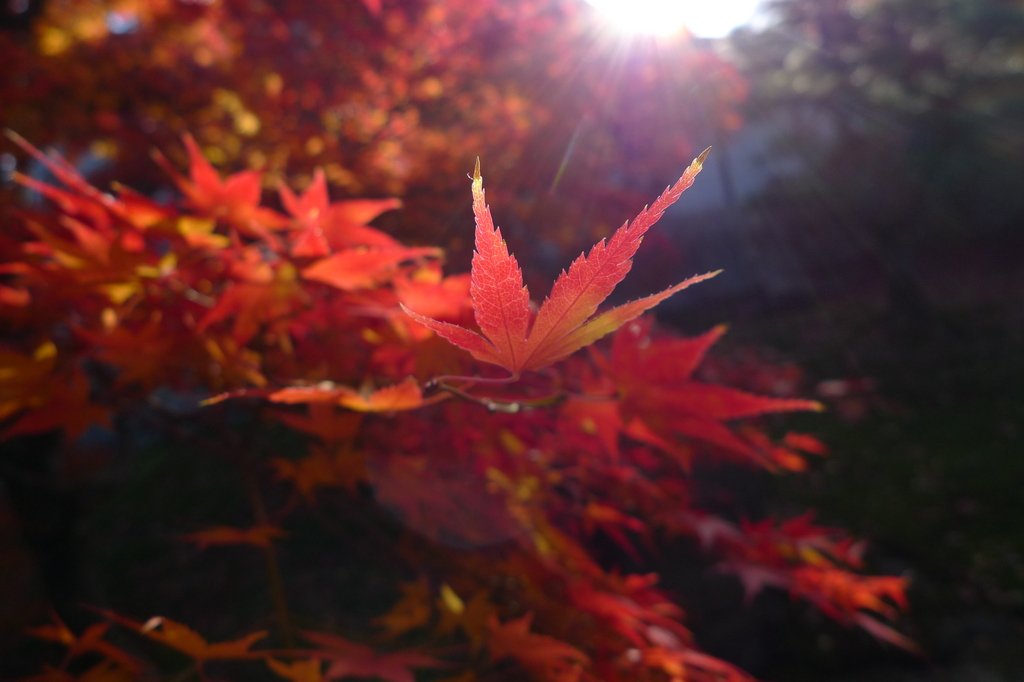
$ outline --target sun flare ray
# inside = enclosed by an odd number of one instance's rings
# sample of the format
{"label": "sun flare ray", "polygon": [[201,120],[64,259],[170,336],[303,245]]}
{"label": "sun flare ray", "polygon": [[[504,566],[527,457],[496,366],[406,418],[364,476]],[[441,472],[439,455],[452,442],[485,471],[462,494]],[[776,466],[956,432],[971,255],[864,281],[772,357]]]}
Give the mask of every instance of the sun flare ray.
{"label": "sun flare ray", "polygon": [[716,0],[712,2],[705,0],[588,0],[604,17],[614,29],[625,33],[664,36],[672,35],[684,28],[695,36],[706,38],[714,38],[726,36],[734,29],[747,23],[755,16],[762,0]]}

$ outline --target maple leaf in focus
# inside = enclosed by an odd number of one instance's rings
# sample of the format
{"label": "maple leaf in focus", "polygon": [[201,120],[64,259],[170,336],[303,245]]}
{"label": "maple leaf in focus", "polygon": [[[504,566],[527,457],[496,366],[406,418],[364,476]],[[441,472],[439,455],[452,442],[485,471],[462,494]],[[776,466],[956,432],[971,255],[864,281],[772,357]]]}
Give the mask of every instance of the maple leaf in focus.
{"label": "maple leaf in focus", "polygon": [[190,206],[200,213],[220,218],[243,234],[252,237],[268,237],[268,230],[283,230],[288,224],[286,217],[273,210],[260,206],[262,173],[253,169],[234,173],[223,181],[217,171],[205,157],[192,136],[186,133],[183,138],[189,159],[189,177],[185,178],[159,153],[155,154],[156,161],[166,170],[185,196]]}
{"label": "maple leaf in focus", "polygon": [[356,643],[335,635],[307,631],[303,631],[301,636],[321,648],[315,651],[316,655],[329,661],[329,665],[323,677],[328,680],[350,677],[374,677],[391,682],[416,682],[410,668],[435,667],[441,666],[440,662],[416,650],[407,650],[383,654],[378,654],[368,646]]}
{"label": "maple leaf in focus", "polygon": [[589,663],[589,657],[574,647],[553,637],[530,632],[532,613],[502,624],[492,613],[488,622],[489,635],[487,641],[487,646],[494,660],[511,657],[543,682],[577,682],[581,677],[584,665]]}
{"label": "maple leaf in focus", "polygon": [[272,526],[256,526],[245,529],[223,526],[219,526],[202,530],[194,533],[182,535],[180,539],[196,543],[199,551],[215,545],[233,545],[244,544],[264,548],[271,548],[273,540],[288,535],[282,530]]}
{"label": "maple leaf in focus", "polygon": [[717,272],[693,277],[660,293],[628,303],[594,317],[596,310],[631,269],[633,257],[645,233],[694,181],[709,150],[705,150],[690,166],[676,184],[666,190],[649,208],[645,208],[631,223],[627,222],[607,241],[599,241],[587,255],[582,254],[559,276],[534,319],[530,309],[529,292],[523,284],[522,272],[514,255],[510,255],[499,229],[495,228],[485,198],[478,160],[472,183],[473,207],[476,220],[476,246],[471,267],[471,293],[476,321],[481,333],[430,318],[403,307],[411,317],[481,361],[501,366],[517,376],[524,371],[540,369],[566,357],[620,327],[673,294],[695,283],[714,276]]}

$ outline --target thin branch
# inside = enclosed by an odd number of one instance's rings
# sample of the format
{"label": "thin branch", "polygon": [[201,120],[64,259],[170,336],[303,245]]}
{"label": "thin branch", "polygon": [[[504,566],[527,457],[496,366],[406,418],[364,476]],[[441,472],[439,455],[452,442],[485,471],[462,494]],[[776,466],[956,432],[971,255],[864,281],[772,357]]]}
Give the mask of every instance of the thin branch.
{"label": "thin branch", "polygon": [[[283,586],[280,568],[274,545],[272,543],[263,549],[274,608],[285,644],[290,648],[295,648],[293,629]],[[258,525],[263,526],[269,525],[269,519],[259,487],[258,481],[253,473],[246,471],[245,476],[250,498],[250,502],[254,517]]]}
{"label": "thin branch", "polygon": [[521,376],[519,373],[512,373],[509,377],[503,378],[490,378],[471,376],[445,375],[439,376],[432,379],[425,384],[425,388],[442,385],[444,382],[455,381],[469,383],[502,384],[506,384],[513,383],[519,380]]}

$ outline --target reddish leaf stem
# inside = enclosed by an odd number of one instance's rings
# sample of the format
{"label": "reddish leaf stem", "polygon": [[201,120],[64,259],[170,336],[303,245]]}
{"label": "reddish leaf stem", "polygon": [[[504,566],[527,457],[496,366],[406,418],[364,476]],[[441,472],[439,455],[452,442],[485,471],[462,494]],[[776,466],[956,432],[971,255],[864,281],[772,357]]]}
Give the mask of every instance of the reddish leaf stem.
{"label": "reddish leaf stem", "polygon": [[444,375],[433,378],[425,384],[425,387],[441,386],[444,382],[455,381],[470,383],[503,384],[513,383],[519,380],[522,376],[518,373],[512,373],[509,377],[501,378],[488,378],[472,376]]}

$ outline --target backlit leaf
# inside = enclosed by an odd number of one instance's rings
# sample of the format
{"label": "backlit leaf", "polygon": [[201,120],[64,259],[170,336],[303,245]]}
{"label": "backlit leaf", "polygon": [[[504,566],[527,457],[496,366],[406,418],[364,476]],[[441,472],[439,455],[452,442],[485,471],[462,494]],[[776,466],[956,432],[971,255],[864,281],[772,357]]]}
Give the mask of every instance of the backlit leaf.
{"label": "backlit leaf", "polygon": [[476,250],[473,257],[471,295],[479,333],[406,310],[414,319],[465,350],[481,361],[502,366],[516,376],[525,371],[539,369],[562,359],[620,327],[679,290],[718,273],[712,273],[691,278],[658,294],[626,304],[595,317],[597,308],[631,269],[633,257],[645,233],[695,180],[708,151],[695,160],[676,184],[666,190],[650,208],[645,208],[633,222],[624,224],[607,242],[602,240],[561,274],[533,320],[528,293],[523,284],[522,273],[515,256],[510,254],[499,229],[495,228],[484,195],[478,162],[473,179],[473,207],[476,218]]}

